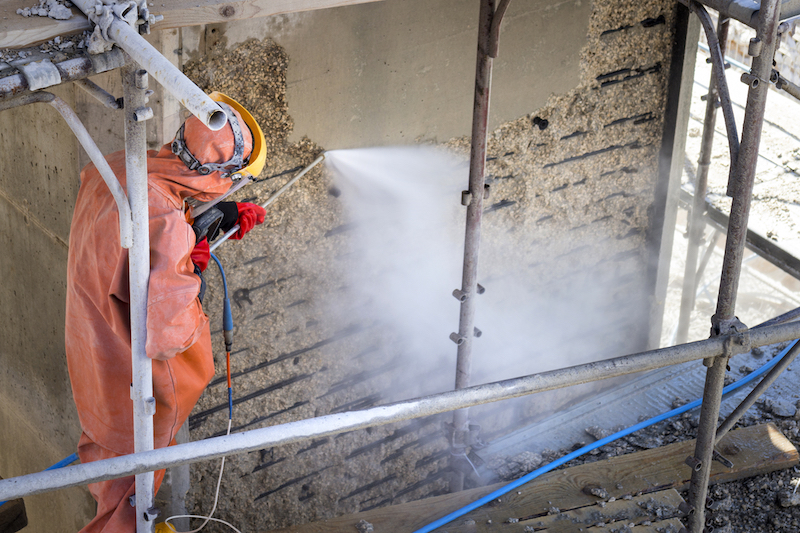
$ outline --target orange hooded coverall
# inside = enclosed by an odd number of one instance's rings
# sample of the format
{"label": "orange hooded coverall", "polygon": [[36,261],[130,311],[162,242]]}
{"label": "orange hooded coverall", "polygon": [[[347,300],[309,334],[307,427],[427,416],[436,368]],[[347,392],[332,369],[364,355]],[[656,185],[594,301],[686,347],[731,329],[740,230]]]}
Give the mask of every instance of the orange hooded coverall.
{"label": "orange hooded coverall", "polygon": [[[66,317],[66,352],[73,393],[83,431],[77,450],[82,463],[133,453],[133,416],[130,390],[132,373],[130,339],[128,265],[128,251],[120,246],[116,203],[93,163],[81,172],[81,182],[70,231]],[[206,202],[228,191],[232,181],[216,172],[203,176],[191,170],[166,145],[158,152],[148,151],[148,159],[151,268],[147,310],[147,354],[153,361],[153,377],[156,408],[154,423],[156,449],[174,443],[174,437],[214,374],[214,365],[208,321],[197,297],[201,286],[190,257],[196,238],[183,213],[183,200],[190,196]],[[132,533],[135,529],[135,509],[128,502],[135,489],[133,476],[88,485],[98,505],[97,516],[81,531],[85,533]],[[229,126],[213,133],[192,117],[187,121],[186,142],[200,162],[225,162],[233,155],[234,137]],[[125,152],[118,152],[106,157],[124,189],[125,185]],[[252,138],[245,132],[245,155],[251,150]],[[156,491],[163,478],[164,470],[156,472]]]}

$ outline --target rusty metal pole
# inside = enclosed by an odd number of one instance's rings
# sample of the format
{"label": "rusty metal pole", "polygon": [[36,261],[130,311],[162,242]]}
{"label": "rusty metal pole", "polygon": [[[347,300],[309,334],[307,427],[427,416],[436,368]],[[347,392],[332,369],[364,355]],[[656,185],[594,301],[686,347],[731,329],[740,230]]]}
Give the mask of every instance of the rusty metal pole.
{"label": "rusty metal pole", "polygon": [[[718,98],[717,79],[713,66],[710,78],[703,128],[702,139],[694,188],[693,202],[689,213],[687,250],[680,311],[676,340],[677,345],[687,342],[690,319],[695,303],[698,276],[697,261],[706,224],[704,219],[708,172],[711,160],[715,130]],[[729,24],[728,19],[719,21],[717,32],[720,51],[724,58]]]}
{"label": "rusty metal pole", "polygon": [[[493,58],[497,56],[499,31],[499,26],[510,0],[500,0],[496,7],[495,0],[481,0],[480,5],[471,146],[469,181],[468,190],[462,193],[462,204],[467,205],[464,255],[461,289],[453,292],[454,296],[461,301],[458,333],[450,335],[458,346],[456,370],[455,389],[470,387],[472,345],[476,332],[474,323],[475,309],[475,297],[478,292],[477,274],[485,184],[485,169],[489,108]],[[454,458],[465,456],[470,443],[470,428],[467,408],[454,412],[451,448]],[[451,492],[463,490],[464,473],[457,473],[451,483]]]}
{"label": "rusty metal pole", "polygon": [[[733,199],[730,216],[716,311],[712,319],[711,336],[724,336],[741,332],[744,328],[734,315],[737,292],[744,252],[749,213],[767,94],[776,44],[780,9],[779,0],[762,0],[756,39],[752,39],[749,52],[753,57],[751,72],[742,75],[742,79],[749,87],[740,149],[729,184],[728,193]],[[705,505],[718,420],[721,396],[728,359],[732,353],[729,349],[724,355],[705,361],[709,367],[707,374],[694,457],[689,459],[696,466],[692,474],[689,498],[690,511],[689,528],[690,533],[702,533],[705,520]]]}

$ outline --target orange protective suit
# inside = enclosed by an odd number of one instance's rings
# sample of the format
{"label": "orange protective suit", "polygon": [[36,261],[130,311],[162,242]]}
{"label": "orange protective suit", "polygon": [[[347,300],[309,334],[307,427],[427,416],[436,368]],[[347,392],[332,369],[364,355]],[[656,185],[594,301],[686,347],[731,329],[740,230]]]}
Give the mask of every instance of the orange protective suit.
{"label": "orange protective suit", "polygon": [[[81,172],[81,184],[70,230],[66,319],[66,352],[73,393],[83,431],[78,450],[81,461],[86,462],[133,453],[133,414],[130,396],[131,371],[128,271],[128,251],[120,247],[117,205],[94,165],[90,164]],[[195,236],[183,213],[183,200],[189,196],[207,202],[230,189],[231,181],[216,172],[203,176],[191,170],[166,145],[158,152],[148,151],[151,268],[147,312],[147,355],[152,359],[156,413],[154,419],[155,447],[164,447],[170,444],[213,375],[214,367],[208,320],[197,297],[201,285],[189,256],[195,244]],[[88,485],[98,504],[98,516],[81,531],[88,533],[132,533],[135,529],[135,511],[127,501],[133,490],[133,476]],[[228,126],[214,133],[201,125],[194,128],[191,150],[202,162],[226,162],[233,154],[233,134]],[[125,152],[116,152],[106,159],[125,188]],[[246,154],[252,145],[247,133],[245,137]],[[156,472],[156,491],[164,472]]]}

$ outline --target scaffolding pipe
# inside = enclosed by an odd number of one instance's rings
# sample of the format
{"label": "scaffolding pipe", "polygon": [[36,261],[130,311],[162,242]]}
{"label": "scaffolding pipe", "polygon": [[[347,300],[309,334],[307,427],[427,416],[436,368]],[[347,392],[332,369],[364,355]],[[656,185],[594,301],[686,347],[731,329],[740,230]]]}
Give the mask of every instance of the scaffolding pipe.
{"label": "scaffolding pipe", "polygon": [[[757,35],[761,43],[759,53],[753,58],[751,72],[742,75],[742,80],[749,85],[748,95],[742,131],[742,141],[737,160],[731,162],[733,167],[729,184],[729,194],[733,196],[716,310],[712,320],[712,336],[725,336],[736,331],[740,324],[734,315],[739,279],[741,272],[757,158],[774,53],[776,45],[780,10],[779,0],[762,0]],[[708,361],[710,367],[707,372],[695,450],[694,461],[701,466],[692,472],[689,497],[689,505],[692,512],[689,518],[689,533],[701,533],[705,525],[705,506],[724,379],[730,353]]]}
{"label": "scaffolding pipe", "polygon": [[715,437],[715,446],[719,443],[724,436],[728,433],[745,413],[757,400],[777,379],[789,366],[795,359],[800,352],[800,342],[796,342],[781,360],[777,363],[748,395],[734,410],[718,428]]}
{"label": "scaffolding pipe", "polygon": [[56,96],[49,104],[57,110],[65,120],[105,182],[114,198],[118,211],[120,238],[120,245],[125,249],[131,248],[133,242],[132,229],[132,218],[131,209],[125,193],[119,181],[103,155],[78,117],[68,104]]}
{"label": "scaffolding pipe", "polygon": [[[508,0],[501,0],[499,13],[495,11],[495,0],[481,0],[480,4],[473,112],[468,191],[462,192],[462,201],[467,207],[461,293],[457,296],[460,301],[459,329],[457,335],[450,335],[457,345],[455,390],[469,387],[470,383],[472,349],[475,329],[474,321],[475,317],[479,251],[481,236],[481,224],[485,186],[485,166],[493,57],[497,52],[497,41],[501,19],[508,5]],[[451,438],[451,452],[455,458],[463,456],[470,440],[468,410],[456,411],[453,416],[453,432]],[[452,492],[463,490],[463,476],[457,469],[450,488]]]}
{"label": "scaffolding pipe", "polygon": [[[739,136],[736,126],[732,102],[729,91],[725,71],[724,48],[724,40],[720,39],[714,29],[713,22],[706,9],[696,1],[692,1],[689,7],[698,17],[701,22],[709,44],[709,53],[712,64],[712,78],[715,82],[715,88],[723,114],[731,156],[731,168],[735,167],[736,162],[740,148]],[[727,40],[727,32],[728,22],[726,18],[723,22],[725,40]],[[713,89],[710,83],[709,93]]]}
{"label": "scaffolding pipe", "polygon": [[[133,62],[121,70],[124,93],[126,176],[133,221],[133,245],[129,252],[130,309],[132,375],[131,398],[133,402],[134,453],[146,452],[154,449],[154,437],[153,416],[157,407],[153,393],[152,363],[146,354],[148,285],[150,273],[150,260],[147,165],[146,144],[146,127],[143,117],[150,115],[145,112],[148,74]],[[135,481],[136,533],[153,533],[153,523],[150,518],[154,505],[154,471],[136,473]]]}
{"label": "scaffolding pipe", "polygon": [[[219,130],[226,124],[227,118],[223,110],[189,79],[175,66],[163,56],[139,34],[138,30],[116,16],[115,15],[107,30],[107,34],[111,40],[131,56],[131,58],[151,75],[187,109],[213,131]],[[93,0],[74,0],[74,4],[92,20],[96,4]]]}
{"label": "scaffolding pipe", "polygon": [[[325,154],[324,153],[319,156],[310,164],[302,170],[267,199],[267,201],[260,205],[262,208],[266,209],[293,185],[297,181],[317,165],[324,160]],[[213,252],[223,243],[227,241],[230,237],[240,229],[239,223],[238,223],[210,246],[210,251]]]}
{"label": "scaffolding pipe", "polygon": [[[698,272],[697,261],[705,227],[705,200],[707,189],[707,180],[713,147],[716,119],[716,110],[719,93],[717,75],[717,63],[713,63],[707,98],[697,173],[695,179],[693,201],[689,214],[687,250],[676,342],[680,344],[687,342],[691,314],[695,306]],[[710,50],[715,50],[714,55],[719,52],[720,57],[724,57],[729,24],[727,19],[719,21],[716,37],[717,46],[710,45]],[[727,102],[730,106],[730,97]]]}
{"label": "scaffolding pipe", "polygon": [[[116,48],[108,52],[91,56],[86,55],[59,62],[54,64],[60,75],[62,83],[80,80],[96,74],[122,67],[126,61],[124,53]],[[25,93],[29,87],[28,81],[22,73],[0,78],[0,101]]]}
{"label": "scaffolding pipe", "polygon": [[788,80],[779,74],[777,74],[776,87],[777,88],[784,91],[796,99],[800,100],[800,87],[793,83]]}
{"label": "scaffolding pipe", "polygon": [[96,167],[109,189],[117,205],[119,216],[120,243],[123,248],[130,248],[132,241],[132,231],[131,212],[126,195],[119,182],[103,155],[78,117],[66,102],[51,93],[43,91],[27,93],[11,99],[0,100],[0,111],[35,103],[48,103],[60,113]]}
{"label": "scaffolding pipe", "polygon": [[[360,429],[404,421],[565,387],[642,372],[717,356],[723,353],[726,337],[715,337],[692,343],[634,354],[457,390],[358,411],[339,413],[238,433],[70,467],[54,472],[43,472],[0,480],[0,500],[9,500],[59,489],[131,475],[264,448],[309,440]],[[800,338],[800,321],[773,326],[750,329],[750,346],[759,347]]]}
{"label": "scaffolding pipe", "polygon": [[89,79],[80,79],[74,81],[75,85],[82,89],[106,107],[110,109],[121,109],[123,104],[123,99],[115,97]]}

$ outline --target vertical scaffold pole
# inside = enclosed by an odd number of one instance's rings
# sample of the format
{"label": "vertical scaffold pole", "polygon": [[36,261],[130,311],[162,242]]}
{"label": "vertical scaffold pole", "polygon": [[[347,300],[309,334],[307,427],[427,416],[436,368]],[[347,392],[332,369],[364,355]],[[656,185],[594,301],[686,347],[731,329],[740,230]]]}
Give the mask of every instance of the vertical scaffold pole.
{"label": "vertical scaffold pole", "polygon": [[[712,318],[712,336],[730,335],[742,327],[734,315],[742,262],[757,160],[773,58],[776,45],[780,8],[779,0],[763,0],[760,7],[757,37],[751,41],[750,51],[753,58],[751,72],[742,75],[742,81],[749,85],[740,149],[729,184],[728,193],[733,199],[731,209],[716,312]],[[710,366],[707,372],[694,458],[694,466],[690,486],[689,503],[692,514],[689,519],[689,532],[702,533],[705,523],[705,505],[725,374],[730,353],[708,360]]]}
{"label": "vertical scaffold pole", "polygon": [[[695,303],[698,279],[697,261],[706,224],[704,219],[705,211],[705,200],[707,189],[707,181],[714,141],[718,98],[717,78],[713,70],[710,77],[703,128],[702,138],[694,189],[693,202],[689,213],[687,249],[680,312],[676,340],[676,344],[682,344],[688,341],[688,333],[691,316]],[[720,19],[718,23],[717,35],[721,53],[724,58],[729,24],[729,19]]]}
{"label": "vertical scaffold pole", "polygon": [[[131,398],[133,402],[134,426],[134,452],[138,453],[154,449],[154,437],[153,416],[155,412],[155,400],[153,393],[152,364],[146,353],[148,284],[150,271],[149,244],[148,188],[146,150],[146,129],[145,120],[153,114],[146,105],[147,72],[131,60],[122,70],[124,97],[126,167],[127,191],[132,213],[133,231],[133,245],[129,251],[130,308],[132,364],[132,377]],[[152,533],[154,529],[154,472],[135,475],[135,501],[137,522],[136,533]]]}
{"label": "vertical scaffold pole", "polygon": [[[461,290],[453,293],[461,302],[458,333],[450,336],[458,344],[455,389],[470,387],[471,362],[473,338],[477,335],[474,322],[476,301],[475,297],[478,292],[477,273],[485,188],[485,168],[488,124],[493,58],[497,56],[499,35],[499,27],[510,0],[480,0],[474,98],[468,190],[462,193],[462,203],[467,206],[464,253]],[[469,444],[469,421],[467,408],[454,412],[451,451],[455,456],[463,454]],[[463,490],[464,474],[456,474],[451,484],[451,491]]]}

